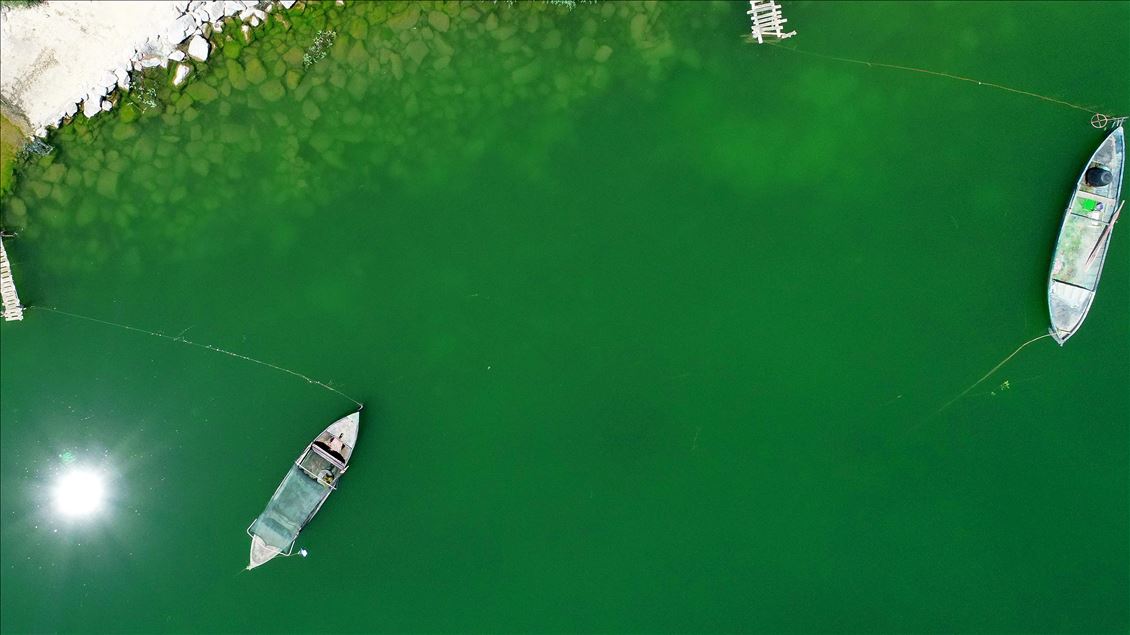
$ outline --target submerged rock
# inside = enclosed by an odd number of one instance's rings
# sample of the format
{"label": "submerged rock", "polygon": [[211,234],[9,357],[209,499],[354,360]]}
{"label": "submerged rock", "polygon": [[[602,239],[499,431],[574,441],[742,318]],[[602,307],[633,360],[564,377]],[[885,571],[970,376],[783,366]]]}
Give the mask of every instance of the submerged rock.
{"label": "submerged rock", "polygon": [[186,81],[192,69],[188,65],[182,64],[177,64],[174,73],[172,81],[174,86],[179,86]]}
{"label": "submerged rock", "polygon": [[313,121],[318,119],[321,115],[320,109],[317,104],[310,100],[305,100],[303,103],[302,110],[307,119]]}
{"label": "submerged rock", "polygon": [[219,91],[206,83],[201,81],[197,81],[188,86],[186,93],[196,101],[203,103],[209,103],[215,100],[219,95]]}
{"label": "submerged rock", "polygon": [[409,29],[415,26],[419,19],[421,11],[419,6],[413,4],[403,11],[388,18],[385,23],[390,28],[394,30],[401,31]]}
{"label": "submerged rock", "polygon": [[228,80],[234,89],[239,90],[245,90],[248,84],[243,67],[237,61],[228,59],[224,61],[228,76]]}
{"label": "submerged rock", "polygon": [[414,40],[405,47],[405,55],[419,65],[428,54],[429,50],[427,45],[422,40]]}
{"label": "submerged rock", "polygon": [[250,58],[246,64],[245,73],[247,81],[256,85],[260,84],[267,79],[267,72],[262,62],[257,58]]}
{"label": "submerged rock", "polygon": [[447,32],[450,26],[450,18],[446,13],[432,10],[428,15],[428,22],[431,27],[440,32]]}
{"label": "submerged rock", "polygon": [[262,84],[259,89],[260,94],[267,102],[275,102],[282,98],[285,94],[286,90],[281,82],[276,79],[272,79]]}

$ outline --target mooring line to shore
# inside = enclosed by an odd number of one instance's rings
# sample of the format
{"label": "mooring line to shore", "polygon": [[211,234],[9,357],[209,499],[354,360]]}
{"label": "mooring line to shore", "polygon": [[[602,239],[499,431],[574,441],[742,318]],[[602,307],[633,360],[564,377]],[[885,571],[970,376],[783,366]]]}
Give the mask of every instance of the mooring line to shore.
{"label": "mooring line to shore", "polygon": [[206,350],[220,353],[271,368],[300,378],[311,384],[317,385],[351,401],[360,408],[364,407],[362,403],[339,390],[323,382],[298,372],[258,359],[218,347],[193,341],[182,337],[188,329],[183,330],[181,335],[175,337],[162,333],[124,324],[102,319],[61,310],[53,307],[41,306],[30,306],[25,310],[41,310],[101,324],[165,339],[170,341],[183,343]]}
{"label": "mooring line to shore", "polygon": [[862,60],[819,53],[796,48],[779,42],[766,42],[771,46],[792,52],[823,59],[872,67],[876,67],[920,73],[971,83],[1025,96],[1033,97],[1042,100],[1089,113],[1095,116],[1092,120],[1092,125],[1097,128],[1104,128],[1109,123],[1120,118],[1099,112],[1095,109],[1052,97],[995,83],[944,72],[908,66]]}

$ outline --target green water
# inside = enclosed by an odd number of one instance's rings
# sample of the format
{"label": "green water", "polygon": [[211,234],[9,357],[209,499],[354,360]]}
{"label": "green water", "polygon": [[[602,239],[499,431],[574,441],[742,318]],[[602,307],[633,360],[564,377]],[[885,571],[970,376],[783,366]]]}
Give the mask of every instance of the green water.
{"label": "green water", "polygon": [[[245,573],[248,526],[305,443],[353,404],[302,379],[221,354],[40,309],[2,327],[0,627],[5,631],[250,632],[1126,632],[1130,589],[1130,230],[1115,231],[1101,290],[1087,323],[1062,350],[1045,338],[939,415],[932,414],[1025,340],[1045,332],[1047,264],[1071,183],[1102,136],[1079,110],[954,80],[843,63],[742,43],[748,5],[725,4],[443,5],[436,9],[357,3],[323,14],[314,9],[197,69],[191,101],[172,94],[154,108],[57,135],[54,158],[28,169],[4,207],[4,225],[21,231],[9,247],[24,302],[183,337],[264,360],[324,381],[366,404],[351,472],[297,543],[310,553]],[[1130,4],[786,4],[795,46],[809,51],[942,70],[1123,114],[1129,111]],[[53,512],[51,484],[70,465],[96,466],[110,475],[111,500],[99,515],[73,522]],[[338,32],[328,57],[304,69],[300,56],[321,28]]]}

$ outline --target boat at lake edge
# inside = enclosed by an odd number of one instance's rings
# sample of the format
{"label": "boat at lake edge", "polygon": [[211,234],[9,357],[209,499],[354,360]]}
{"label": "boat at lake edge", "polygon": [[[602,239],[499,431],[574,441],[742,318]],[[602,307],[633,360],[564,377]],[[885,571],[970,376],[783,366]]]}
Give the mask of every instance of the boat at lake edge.
{"label": "boat at lake edge", "polygon": [[1065,214],[1053,256],[1048,286],[1048,303],[1051,322],[1050,333],[1061,346],[1076,332],[1086,318],[1094,299],[1114,226],[1122,207],[1120,197],[1125,161],[1125,144],[1123,128],[1119,126],[1107,136],[1090,158],[1078,180]]}
{"label": "boat at lake edge", "polygon": [[246,530],[252,538],[248,570],[255,568],[280,555],[289,556],[293,552],[294,543],[302,529],[307,525],[336,487],[336,483],[346,470],[357,438],[360,410],[337,420],[320,433],[300,454],[272,496],[264,510]]}

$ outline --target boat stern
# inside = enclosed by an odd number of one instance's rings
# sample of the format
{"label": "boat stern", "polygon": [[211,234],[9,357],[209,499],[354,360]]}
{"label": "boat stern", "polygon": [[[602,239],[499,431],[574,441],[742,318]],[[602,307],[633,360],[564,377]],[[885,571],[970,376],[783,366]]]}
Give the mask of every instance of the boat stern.
{"label": "boat stern", "polygon": [[249,563],[246,570],[250,570],[262,565],[281,554],[281,550],[276,547],[267,544],[261,537],[253,534],[251,545]]}

